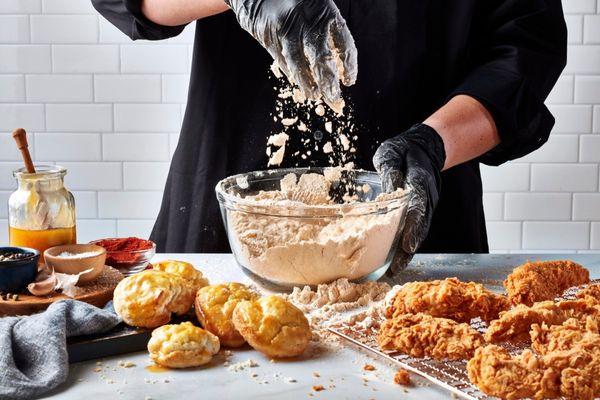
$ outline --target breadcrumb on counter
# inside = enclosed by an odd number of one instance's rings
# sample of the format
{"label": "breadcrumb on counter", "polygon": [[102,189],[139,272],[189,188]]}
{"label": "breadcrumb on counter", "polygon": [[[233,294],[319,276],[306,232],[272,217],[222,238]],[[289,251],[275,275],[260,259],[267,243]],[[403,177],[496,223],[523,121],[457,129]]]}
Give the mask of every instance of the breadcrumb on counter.
{"label": "breadcrumb on counter", "polygon": [[400,368],[399,368],[394,376],[394,383],[404,386],[410,386],[411,384],[410,373],[404,369]]}

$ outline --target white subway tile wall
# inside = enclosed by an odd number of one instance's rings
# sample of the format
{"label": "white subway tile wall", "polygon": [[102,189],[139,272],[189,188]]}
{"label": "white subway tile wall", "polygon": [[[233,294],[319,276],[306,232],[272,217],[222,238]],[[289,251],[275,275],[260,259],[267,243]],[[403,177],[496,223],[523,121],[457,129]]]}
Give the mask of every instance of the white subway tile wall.
{"label": "white subway tile wall", "polygon": [[[194,29],[193,23],[178,37],[161,42],[133,42],[97,14],[89,0],[0,0],[0,242],[7,242],[6,200],[15,186],[11,171],[21,164],[9,132],[20,125],[29,131],[30,147],[36,160],[61,164],[68,168],[67,184],[76,197],[79,241],[117,235],[148,236],[159,208],[170,159],[176,147],[187,95]],[[490,245],[494,252],[599,252],[600,246],[600,0],[563,0],[569,32],[569,64],[546,102],[558,120],[548,143],[532,154],[499,167],[482,166],[484,201]]]}

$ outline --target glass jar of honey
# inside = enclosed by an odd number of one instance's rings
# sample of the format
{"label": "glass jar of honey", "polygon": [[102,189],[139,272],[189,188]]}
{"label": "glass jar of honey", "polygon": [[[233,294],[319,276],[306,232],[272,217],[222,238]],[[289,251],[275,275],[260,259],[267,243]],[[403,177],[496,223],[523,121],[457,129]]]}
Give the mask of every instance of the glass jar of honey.
{"label": "glass jar of honey", "polygon": [[11,246],[20,246],[33,248],[39,250],[42,255],[47,248],[59,245],[76,243],[76,221],[74,196],[64,187],[65,168],[53,165],[36,165],[36,173],[29,173],[23,168],[17,170],[13,173],[17,181],[17,189],[11,195],[9,199],[9,240]]}

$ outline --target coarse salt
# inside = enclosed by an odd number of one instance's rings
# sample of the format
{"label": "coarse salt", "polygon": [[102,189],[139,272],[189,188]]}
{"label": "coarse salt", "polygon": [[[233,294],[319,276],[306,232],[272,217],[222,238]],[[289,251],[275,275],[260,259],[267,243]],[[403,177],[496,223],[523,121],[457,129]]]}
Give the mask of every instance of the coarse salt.
{"label": "coarse salt", "polygon": [[100,254],[100,252],[98,251],[93,251],[78,253],[73,253],[64,251],[57,255],[57,257],[71,259],[85,258],[95,256]]}

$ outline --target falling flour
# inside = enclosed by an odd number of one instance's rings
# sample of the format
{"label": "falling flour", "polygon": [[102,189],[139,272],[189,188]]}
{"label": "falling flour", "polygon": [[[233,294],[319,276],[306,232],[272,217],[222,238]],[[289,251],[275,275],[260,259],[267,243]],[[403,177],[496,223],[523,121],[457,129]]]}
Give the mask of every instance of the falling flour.
{"label": "falling flour", "polygon": [[[353,142],[358,139],[357,130],[353,116],[352,109],[342,100],[334,104],[327,105],[321,100],[307,100],[302,91],[290,84],[277,66],[273,65],[271,69],[278,81],[274,89],[277,94],[273,119],[275,123],[274,132],[268,139],[266,153],[269,158],[267,166],[280,166],[285,159],[291,165],[305,165],[307,161],[312,163],[312,157],[315,151],[321,151],[325,154],[328,165],[333,166],[342,166],[353,160],[353,155],[357,152]],[[301,148],[290,153],[286,151],[290,144],[289,140],[291,135],[295,135],[294,146],[300,144]]]}

